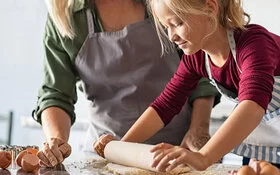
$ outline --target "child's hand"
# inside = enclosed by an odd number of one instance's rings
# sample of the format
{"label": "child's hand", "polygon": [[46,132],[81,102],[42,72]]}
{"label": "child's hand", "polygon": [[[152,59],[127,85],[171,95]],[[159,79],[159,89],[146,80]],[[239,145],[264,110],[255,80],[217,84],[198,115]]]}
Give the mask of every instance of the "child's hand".
{"label": "child's hand", "polygon": [[205,170],[208,166],[206,163],[207,159],[202,156],[199,152],[191,152],[191,151],[179,146],[174,146],[170,144],[165,143],[161,143],[153,147],[150,151],[154,153],[154,161],[152,165],[152,167],[154,167],[159,171],[163,172],[168,171],[170,171],[177,167],[181,165],[188,166],[197,170]]}

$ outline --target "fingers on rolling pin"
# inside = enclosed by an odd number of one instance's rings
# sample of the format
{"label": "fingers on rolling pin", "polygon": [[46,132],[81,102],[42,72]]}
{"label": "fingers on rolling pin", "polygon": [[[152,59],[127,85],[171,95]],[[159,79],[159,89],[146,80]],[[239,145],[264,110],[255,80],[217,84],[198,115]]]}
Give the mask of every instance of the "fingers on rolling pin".
{"label": "fingers on rolling pin", "polygon": [[98,141],[94,144],[94,149],[98,155],[102,156],[103,158],[104,156],[104,145],[102,144]]}

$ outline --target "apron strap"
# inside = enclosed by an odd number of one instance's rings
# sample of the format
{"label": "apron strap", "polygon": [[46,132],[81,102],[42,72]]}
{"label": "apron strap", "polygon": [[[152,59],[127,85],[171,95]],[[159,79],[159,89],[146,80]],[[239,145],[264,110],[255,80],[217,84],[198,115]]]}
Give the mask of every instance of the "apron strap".
{"label": "apron strap", "polygon": [[88,26],[88,31],[89,35],[96,33],[95,32],[94,24],[93,19],[93,18],[92,14],[91,9],[87,9],[86,11]]}
{"label": "apron strap", "polygon": [[235,61],[237,67],[240,73],[242,73],[242,72],[238,64],[237,65],[236,50],[236,43],[235,43],[233,30],[229,30],[228,29],[227,34],[228,39],[231,52]]}
{"label": "apron strap", "polygon": [[209,78],[211,81],[212,83],[213,80],[210,68],[210,62],[209,64],[208,54],[205,52],[204,51],[205,57],[206,71],[207,71]]}
{"label": "apron strap", "polygon": [[216,87],[216,88],[220,94],[224,94],[220,88],[217,84],[216,82],[212,77],[211,70],[210,69],[210,65],[208,55],[205,51],[205,58],[206,70],[208,74],[208,78],[209,78],[211,84]]}
{"label": "apron strap", "polygon": [[[238,99],[235,94],[221,86],[220,84],[219,86],[213,78],[211,72],[209,60],[208,54],[205,52],[204,51],[205,57],[205,65],[208,76],[210,80],[210,83],[215,86],[217,90],[227,98],[232,101],[236,103],[238,103]],[[233,30],[228,30],[227,33],[229,43],[231,52],[232,54],[238,69],[240,72],[241,74],[242,72],[237,63],[236,56],[236,44],[234,39]]]}
{"label": "apron strap", "polygon": [[[240,68],[237,63],[236,52],[236,43],[235,43],[233,30],[229,30],[228,29],[227,34],[228,39],[231,52],[235,61],[237,67],[240,73],[242,73],[241,69]],[[213,80],[210,69],[210,65],[208,55],[205,51],[205,58],[206,70],[208,74],[210,80]]]}

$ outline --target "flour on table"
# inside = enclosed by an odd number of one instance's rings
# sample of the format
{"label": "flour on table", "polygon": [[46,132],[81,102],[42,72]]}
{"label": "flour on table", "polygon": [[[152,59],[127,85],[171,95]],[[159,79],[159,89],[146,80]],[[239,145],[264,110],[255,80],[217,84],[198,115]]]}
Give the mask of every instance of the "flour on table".
{"label": "flour on table", "polygon": [[108,172],[103,174],[124,175],[226,175],[231,170],[236,170],[240,168],[240,166],[238,165],[231,165],[215,164],[211,166],[204,171],[200,171],[190,170],[190,168],[186,167],[181,168],[177,168],[174,170],[168,173],[163,173],[155,172],[138,168],[125,166],[113,163],[108,162],[106,159],[95,159],[91,160],[90,166],[95,169],[99,169],[99,171],[104,172]]}
{"label": "flour on table", "polygon": [[142,169],[133,167],[122,166],[122,165],[112,163],[108,163],[104,168],[109,171],[111,172],[115,175],[177,175],[189,172],[190,170],[191,169],[187,167],[181,168],[177,168],[174,170],[170,172],[166,173],[155,172]]}

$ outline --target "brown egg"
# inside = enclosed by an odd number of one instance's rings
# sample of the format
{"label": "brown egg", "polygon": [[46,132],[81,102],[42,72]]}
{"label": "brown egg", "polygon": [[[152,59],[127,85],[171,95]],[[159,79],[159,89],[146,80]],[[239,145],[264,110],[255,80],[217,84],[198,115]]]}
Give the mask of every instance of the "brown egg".
{"label": "brown egg", "polygon": [[8,168],[12,161],[12,159],[11,152],[5,151],[0,151],[0,168],[4,169]]}
{"label": "brown egg", "polygon": [[27,148],[26,150],[27,152],[32,154],[37,155],[38,151],[37,149],[33,148]]}
{"label": "brown egg", "polygon": [[28,148],[24,150],[19,153],[16,158],[16,162],[18,166],[22,167],[21,163],[22,161],[22,157],[27,154],[30,154],[37,155],[38,151],[37,149],[32,148]]}
{"label": "brown egg", "polygon": [[16,162],[18,166],[22,167],[21,163],[22,161],[22,157],[26,154],[27,154],[29,153],[25,150],[22,151],[18,154],[16,158]]}
{"label": "brown egg", "polygon": [[37,169],[38,169],[39,165],[39,159],[36,155],[28,153],[24,155],[23,155],[21,163],[23,170],[27,172],[31,172]]}
{"label": "brown egg", "polygon": [[259,161],[258,162],[261,169],[268,165],[271,166],[269,165],[273,165],[268,162],[263,160],[261,160]]}
{"label": "brown egg", "polygon": [[276,167],[271,164],[268,164],[264,166],[260,169],[260,175],[280,175],[280,173],[277,167]]}
{"label": "brown egg", "polygon": [[246,165],[244,166],[243,166],[238,170],[237,175],[257,175],[255,172],[250,166]]}

